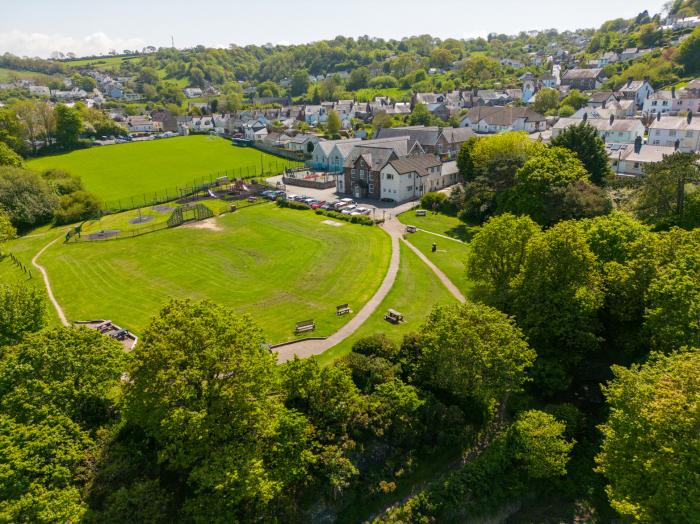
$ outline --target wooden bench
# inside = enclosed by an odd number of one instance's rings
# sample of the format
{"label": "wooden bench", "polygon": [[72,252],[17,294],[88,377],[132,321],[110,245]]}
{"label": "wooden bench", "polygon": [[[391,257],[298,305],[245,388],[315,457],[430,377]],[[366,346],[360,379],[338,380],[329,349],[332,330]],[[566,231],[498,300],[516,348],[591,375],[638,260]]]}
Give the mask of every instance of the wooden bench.
{"label": "wooden bench", "polygon": [[307,320],[305,321],[297,322],[296,325],[295,332],[297,333],[301,333],[309,331],[314,331],[315,329],[315,322],[312,320]]}
{"label": "wooden bench", "polygon": [[416,233],[417,231],[417,226],[407,225],[405,229],[407,233]]}
{"label": "wooden bench", "polygon": [[349,314],[351,311],[348,304],[344,304],[336,306],[336,315],[341,316],[339,315]]}
{"label": "wooden bench", "polygon": [[247,197],[249,198],[247,199],[249,203],[254,203],[256,201],[256,197],[254,196],[249,196],[251,197]]}
{"label": "wooden bench", "polygon": [[423,209],[420,209],[416,211],[416,216],[425,216],[427,215],[427,211]]}
{"label": "wooden bench", "polygon": [[392,309],[389,309],[387,313],[384,317],[384,319],[391,323],[396,324],[398,324],[403,321],[403,314],[400,313]]}

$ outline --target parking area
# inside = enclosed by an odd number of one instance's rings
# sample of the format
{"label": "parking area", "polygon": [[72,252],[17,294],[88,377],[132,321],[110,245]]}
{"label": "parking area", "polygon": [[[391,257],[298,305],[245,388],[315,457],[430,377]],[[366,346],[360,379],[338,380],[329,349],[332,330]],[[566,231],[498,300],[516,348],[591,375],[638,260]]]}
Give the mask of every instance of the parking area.
{"label": "parking area", "polygon": [[[299,187],[282,184],[282,176],[275,176],[267,179],[268,183],[285,191],[288,196],[295,195],[299,197],[311,198],[324,203],[330,203],[339,201],[348,198],[348,195],[342,194],[338,194],[334,188],[326,189],[318,189]],[[418,201],[398,204],[394,202],[384,202],[372,199],[353,199],[352,200],[357,207],[366,209],[370,212],[364,213],[375,219],[386,219],[410,209],[416,205]]]}

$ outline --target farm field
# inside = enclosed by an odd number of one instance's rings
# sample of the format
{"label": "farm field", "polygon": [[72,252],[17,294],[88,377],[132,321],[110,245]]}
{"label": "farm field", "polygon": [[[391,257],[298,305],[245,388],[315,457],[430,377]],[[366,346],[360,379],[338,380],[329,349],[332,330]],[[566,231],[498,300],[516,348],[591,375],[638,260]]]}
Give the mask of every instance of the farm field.
{"label": "farm field", "polygon": [[107,318],[138,333],[169,298],[209,299],[233,308],[239,313],[249,313],[261,327],[270,343],[292,340],[295,321],[314,319],[317,325],[315,336],[329,336],[350,319],[335,316],[335,305],[348,302],[357,310],[374,294],[385,275],[390,255],[390,240],[380,228],[346,224],[337,228],[323,223],[325,217],[266,204],[252,207],[191,226],[184,226],[130,239],[52,245],[39,260],[49,273],[56,297],[71,320]]}
{"label": "farm field", "polygon": [[125,61],[135,60],[140,61],[143,57],[136,55],[133,56],[129,55],[122,55],[120,56],[114,56],[98,57],[85,59],[65,61],[66,66],[75,68],[86,67],[92,67],[99,70],[105,71],[110,70],[114,70],[120,66]]}
{"label": "farm field", "polygon": [[75,151],[67,154],[38,158],[27,163],[29,167],[38,171],[55,168],[64,170],[80,177],[86,188],[106,202],[128,199],[146,194],[163,193],[167,187],[175,196],[177,187],[202,183],[218,176],[226,174],[237,177],[255,176],[260,174],[262,165],[266,171],[277,171],[295,163],[252,149],[235,147],[227,140],[219,137],[199,135],[98,147]]}
{"label": "farm field", "polygon": [[[456,304],[457,301],[442,284],[434,273],[405,245],[401,243],[401,257],[399,273],[392,289],[378,308],[362,326],[349,338],[316,358],[321,365],[327,365],[351,351],[353,343],[361,338],[375,334],[383,333],[396,342],[400,343],[404,335],[418,330],[420,326],[434,305],[445,305]],[[405,322],[398,325],[393,325],[384,320],[385,312],[391,308],[404,314]]]}

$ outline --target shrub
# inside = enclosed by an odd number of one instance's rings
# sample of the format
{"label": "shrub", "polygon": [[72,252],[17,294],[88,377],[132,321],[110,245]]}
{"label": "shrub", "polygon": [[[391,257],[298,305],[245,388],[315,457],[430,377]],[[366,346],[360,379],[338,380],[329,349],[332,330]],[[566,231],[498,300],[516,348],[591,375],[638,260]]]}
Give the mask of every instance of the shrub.
{"label": "shrub", "polygon": [[93,218],[98,214],[101,208],[100,202],[95,195],[86,191],[80,190],[60,197],[58,208],[55,212],[54,216],[56,224],[67,224]]}
{"label": "shrub", "polygon": [[301,210],[311,210],[310,206],[301,202],[287,200],[285,199],[278,199],[277,203],[279,207],[284,207],[292,209]]}
{"label": "shrub", "polygon": [[327,216],[331,218],[348,222],[356,224],[365,225],[369,226],[374,225],[374,220],[368,216],[364,215],[354,215],[356,216],[347,215],[334,211],[319,209],[317,209],[315,214],[320,215]]}

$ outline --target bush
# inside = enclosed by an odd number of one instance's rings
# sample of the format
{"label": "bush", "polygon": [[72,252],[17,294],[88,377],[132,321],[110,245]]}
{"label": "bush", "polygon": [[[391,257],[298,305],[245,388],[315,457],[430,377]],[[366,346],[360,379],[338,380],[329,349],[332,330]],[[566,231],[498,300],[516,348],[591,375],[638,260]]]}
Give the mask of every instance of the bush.
{"label": "bush", "polygon": [[441,210],[445,203],[447,197],[444,193],[434,192],[429,192],[422,196],[421,201],[421,208],[428,210]]}
{"label": "bush", "polygon": [[334,211],[320,209],[316,209],[316,215],[322,215],[331,218],[348,222],[356,224],[365,225],[369,226],[374,225],[374,220],[368,216],[364,215],[354,215],[356,216],[347,215]]}
{"label": "bush", "polygon": [[398,87],[398,81],[392,76],[386,75],[378,76],[370,80],[368,84],[369,88],[394,88]]}
{"label": "bush", "polygon": [[21,231],[50,222],[57,204],[57,199],[47,182],[34,172],[18,168],[5,166],[0,168],[0,207],[4,208],[12,222],[13,226]]}
{"label": "bush", "polygon": [[299,210],[310,210],[311,207],[301,202],[287,200],[285,199],[277,199],[277,206],[281,207]]}
{"label": "bush", "polygon": [[80,190],[60,197],[58,208],[55,212],[54,216],[56,224],[68,224],[96,217],[99,214],[101,207],[100,203],[96,196],[86,191]]}

